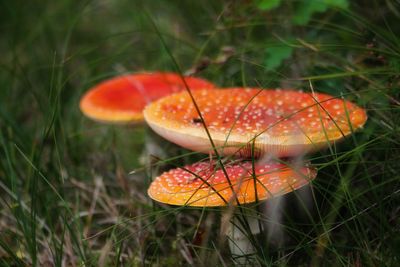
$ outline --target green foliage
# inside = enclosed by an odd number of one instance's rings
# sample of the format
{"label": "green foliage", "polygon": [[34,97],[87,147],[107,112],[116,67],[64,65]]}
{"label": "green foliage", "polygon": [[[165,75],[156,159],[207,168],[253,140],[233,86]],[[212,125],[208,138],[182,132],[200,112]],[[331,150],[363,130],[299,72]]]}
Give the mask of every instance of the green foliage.
{"label": "green foliage", "polygon": [[258,2],[257,7],[262,10],[270,10],[275,8],[279,6],[281,2],[281,0],[262,0]]}
{"label": "green foliage", "polygon": [[293,17],[293,23],[297,25],[307,25],[315,13],[319,13],[326,12],[330,8],[343,8],[343,9],[348,7],[348,0],[300,0],[296,5],[296,10]]}
{"label": "green foliage", "polygon": [[293,51],[293,47],[290,46],[286,44],[280,44],[282,45],[274,46],[269,46],[266,48],[264,64],[266,70],[273,70],[280,66],[284,60],[289,58],[292,55]]}
{"label": "green foliage", "polygon": [[[299,26],[304,26],[308,24],[312,18],[313,14],[327,12],[331,8],[337,8],[346,9],[349,5],[348,0],[300,0],[292,3],[294,12],[290,14],[293,24]],[[292,56],[294,51],[293,47],[282,45],[283,46],[271,47],[266,47],[266,54],[264,62],[265,62],[264,67],[265,66],[267,70],[275,70],[280,67],[284,60],[288,59]],[[263,0],[258,2],[257,6],[260,10],[267,11],[271,10],[278,7],[284,3],[279,0]],[[286,34],[289,34],[293,36],[296,32],[290,32]]]}
{"label": "green foliage", "polygon": [[319,12],[324,12],[328,9],[328,5],[325,3],[321,1],[317,0],[309,0],[311,1],[305,0],[307,1],[300,1],[297,7],[296,8],[296,12],[293,17],[293,22],[297,25],[306,25],[310,20],[313,14]]}

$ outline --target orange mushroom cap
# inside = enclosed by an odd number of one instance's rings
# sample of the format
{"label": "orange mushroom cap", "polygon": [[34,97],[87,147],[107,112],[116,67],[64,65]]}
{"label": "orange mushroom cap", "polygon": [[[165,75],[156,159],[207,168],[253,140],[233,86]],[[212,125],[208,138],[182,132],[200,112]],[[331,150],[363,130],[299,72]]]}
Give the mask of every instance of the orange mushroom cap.
{"label": "orange mushroom cap", "polygon": [[[144,121],[142,112],[145,106],[150,102],[167,95],[181,91],[185,89],[185,85],[180,75],[173,73],[167,73],[157,72],[155,73],[146,73],[123,75],[104,81],[92,88],[81,98],[80,105],[81,111],[88,117],[98,121],[116,123],[127,123]],[[199,89],[209,89],[215,86],[211,83],[203,79],[192,77],[184,77],[185,80],[190,89],[194,90]]]}
{"label": "orange mushroom cap", "polygon": [[[326,145],[351,133],[355,130],[363,126],[367,119],[366,112],[351,102],[325,94],[319,93],[314,94],[291,90],[268,90],[241,88],[231,88],[222,90],[201,90],[193,92],[193,96],[200,110],[215,145],[217,149],[227,155],[238,153],[242,156],[250,156],[254,140],[255,155],[259,156],[265,153],[271,154],[277,157],[295,156]],[[147,106],[144,112],[145,119],[153,130],[165,138],[183,147],[196,151],[208,153],[214,151],[200,118],[187,92],[181,92],[161,99]]]}
{"label": "orange mushroom cap", "polygon": [[156,201],[173,205],[202,206],[223,206],[229,204],[237,204],[236,200],[241,204],[251,203],[257,200],[263,200],[288,193],[308,184],[311,180],[315,178],[317,173],[315,169],[307,166],[301,166],[292,168],[284,164],[275,162],[265,163],[256,163],[253,171],[252,162],[246,161],[225,164],[224,166],[230,180],[230,183],[221,169],[214,169],[215,162],[200,162],[180,168],[173,169],[164,173],[153,181],[148,190],[149,196]]}

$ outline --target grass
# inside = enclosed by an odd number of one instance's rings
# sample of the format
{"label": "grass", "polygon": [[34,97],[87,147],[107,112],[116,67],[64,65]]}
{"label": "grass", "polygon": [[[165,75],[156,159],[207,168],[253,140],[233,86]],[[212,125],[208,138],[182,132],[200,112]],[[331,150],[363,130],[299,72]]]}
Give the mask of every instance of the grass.
{"label": "grass", "polygon": [[[285,1],[277,10],[263,11],[257,8],[256,2],[196,1],[79,1],[64,0],[59,1],[4,1],[0,3],[0,47],[3,52],[0,63],[0,266],[159,266],[190,265],[231,266],[233,262],[224,235],[220,233],[221,218],[226,219],[227,210],[220,208],[204,209],[166,206],[151,202],[145,191],[154,176],[174,166],[180,166],[208,157],[190,152],[163,141],[143,125],[129,126],[105,126],[84,118],[78,108],[79,98],[89,87],[104,79],[125,72],[147,70],[177,70],[175,62],[183,72],[190,72],[223,86],[294,87],[310,91],[310,82],[315,90],[351,100],[367,109],[369,118],[364,129],[325,150],[307,156],[318,171],[318,176],[311,186],[284,197],[279,202],[256,203],[263,223],[281,235],[272,236],[267,230],[257,240],[259,265],[284,266],[395,266],[400,262],[399,247],[400,190],[399,99],[400,44],[398,20],[400,7],[397,1],[373,1],[368,5],[356,0],[345,10],[332,9],[314,15],[308,25],[298,26],[290,22],[296,2]],[[293,47],[292,55],[274,69],[266,69],[266,50],[283,44]],[[143,146],[152,137],[161,148],[161,161],[142,155]],[[282,218],[278,221],[273,219],[268,212],[275,208]]]}

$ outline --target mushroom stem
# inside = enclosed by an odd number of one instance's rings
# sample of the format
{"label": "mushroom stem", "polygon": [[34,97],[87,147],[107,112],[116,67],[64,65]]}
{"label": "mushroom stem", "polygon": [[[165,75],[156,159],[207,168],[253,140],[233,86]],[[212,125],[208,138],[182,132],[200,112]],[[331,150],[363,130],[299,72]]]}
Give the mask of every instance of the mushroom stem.
{"label": "mushroom stem", "polygon": [[154,156],[158,158],[166,158],[166,154],[164,149],[162,147],[162,142],[159,136],[155,134],[154,133],[150,128],[146,127],[145,126],[144,141],[144,148],[141,153],[139,157],[140,159],[140,163],[145,166],[150,166],[152,162],[152,155],[154,158]]}
{"label": "mushroom stem", "polygon": [[241,266],[244,265],[254,265],[257,261],[256,257],[257,249],[254,245],[255,245],[256,236],[263,230],[257,216],[257,211],[254,207],[254,209],[249,209],[241,214],[236,215],[231,218],[229,226],[227,232],[228,242],[232,257],[236,264]]}

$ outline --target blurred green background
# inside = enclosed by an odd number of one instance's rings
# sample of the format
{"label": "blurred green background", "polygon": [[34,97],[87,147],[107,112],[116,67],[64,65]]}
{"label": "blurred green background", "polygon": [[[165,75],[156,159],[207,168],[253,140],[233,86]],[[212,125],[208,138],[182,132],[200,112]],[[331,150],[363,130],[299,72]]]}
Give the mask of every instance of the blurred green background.
{"label": "blurred green background", "polygon": [[[367,110],[369,118],[365,128],[340,143],[308,157],[320,171],[310,191],[311,204],[299,205],[297,196],[289,196],[281,211],[284,237],[279,244],[263,238],[264,254],[258,256],[260,266],[396,266],[400,261],[400,196],[399,110],[400,64],[400,1],[393,0],[352,1],[348,0],[170,1],[108,1],[38,0],[32,1],[0,1],[0,107],[0,266],[231,266],[233,261],[218,229],[210,226],[220,224],[223,209],[196,209],[169,207],[153,203],[145,193],[152,178],[162,170],[207,157],[203,155],[188,155],[186,151],[159,139],[145,125],[115,126],[99,124],[83,117],[78,108],[79,99],[86,90],[100,81],[123,73],[158,70],[177,71],[202,77],[225,87],[240,86],[296,88],[310,91],[310,84],[318,91],[349,99]],[[143,167],[143,146],[152,138],[161,146],[169,163]],[[176,69],[168,49],[181,69]]]}

